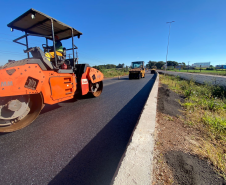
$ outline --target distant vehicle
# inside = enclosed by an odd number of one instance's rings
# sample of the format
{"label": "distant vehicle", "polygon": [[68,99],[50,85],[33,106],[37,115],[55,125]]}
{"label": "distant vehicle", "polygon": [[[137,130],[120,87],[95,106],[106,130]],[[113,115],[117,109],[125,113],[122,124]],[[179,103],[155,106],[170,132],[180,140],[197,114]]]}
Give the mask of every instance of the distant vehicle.
{"label": "distant vehicle", "polygon": [[[89,94],[94,97],[100,96],[103,88],[103,74],[99,71],[91,67],[87,64],[78,64],[78,58],[75,58],[73,50],[78,48],[74,45],[74,36],[79,38],[82,33],[71,27],[57,20],[34,9],[32,8],[7,25],[13,30],[14,29],[24,31],[25,35],[14,40],[13,41],[27,47],[24,51],[29,57],[25,59],[16,61],[9,61],[0,71],[0,82],[1,86],[0,91],[0,132],[12,132],[23,128],[33,122],[38,116],[45,104],[54,104],[71,99],[77,94],[86,95],[84,94]],[[33,36],[44,37],[47,43],[42,45],[44,52],[38,47],[28,47],[28,36]],[[64,48],[62,52],[56,51],[55,40],[56,34],[59,40],[62,40],[71,38],[72,42],[72,48],[68,49]],[[66,59],[66,51],[72,50],[74,58]],[[23,38],[26,38],[26,44],[17,41]],[[53,41],[53,47],[48,47],[48,41]],[[49,53],[50,59],[46,57],[45,53]],[[32,57],[29,56],[30,52]]]}
{"label": "distant vehicle", "polygon": [[157,67],[156,66],[152,66],[151,70],[151,74],[154,74],[156,71]]}
{"label": "distant vehicle", "polygon": [[129,72],[129,79],[133,79],[135,78],[139,79],[141,78],[145,78],[145,74],[144,61],[135,61],[137,62],[132,62],[131,69]]}

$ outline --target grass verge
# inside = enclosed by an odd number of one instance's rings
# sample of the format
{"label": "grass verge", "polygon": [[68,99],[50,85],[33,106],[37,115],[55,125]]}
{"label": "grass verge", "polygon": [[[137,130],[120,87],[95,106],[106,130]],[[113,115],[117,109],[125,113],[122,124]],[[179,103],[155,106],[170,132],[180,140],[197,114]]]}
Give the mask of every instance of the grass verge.
{"label": "grass verge", "polygon": [[172,76],[168,76],[160,75],[161,83],[168,85],[169,89],[186,97],[184,103],[181,103],[184,108],[185,119],[183,118],[184,123],[199,130],[201,134],[199,138],[194,138],[200,143],[194,146],[193,151],[198,154],[205,158],[209,159],[215,167],[218,172],[226,179],[226,98],[226,92],[224,88],[217,86],[208,85],[208,84],[203,85],[197,84],[193,81],[189,81],[183,80],[178,77]]}

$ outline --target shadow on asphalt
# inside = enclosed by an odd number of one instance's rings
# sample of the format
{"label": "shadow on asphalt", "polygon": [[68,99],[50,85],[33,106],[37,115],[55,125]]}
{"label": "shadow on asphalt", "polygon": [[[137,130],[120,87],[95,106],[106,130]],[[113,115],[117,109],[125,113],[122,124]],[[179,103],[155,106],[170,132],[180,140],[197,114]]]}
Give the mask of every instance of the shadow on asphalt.
{"label": "shadow on asphalt", "polygon": [[[62,171],[57,174],[49,184],[50,185],[74,184],[85,185],[95,184],[102,185],[108,185],[111,181],[117,168],[119,162],[126,148],[128,142],[142,110],[149,94],[153,86],[155,75],[148,82],[128,103],[87,145],[70,161],[68,165],[63,168]],[[105,116],[104,114],[99,116]]]}
{"label": "shadow on asphalt", "polygon": [[61,108],[61,106],[57,104],[51,105],[47,105],[49,104],[45,105],[45,106],[40,113],[40,115],[45,113],[56,109]]}
{"label": "shadow on asphalt", "polygon": [[0,133],[0,136],[8,134],[11,134],[9,133]]}
{"label": "shadow on asphalt", "polygon": [[67,103],[65,104],[70,103],[76,103],[74,102],[79,101],[84,99],[88,99],[95,98],[93,97],[88,94],[86,95],[82,95],[84,96],[79,95],[75,95],[75,97],[71,99],[61,102],[60,103],[51,105],[47,104],[45,106],[42,110],[40,114],[40,115],[45,113],[48,112],[49,112],[62,107],[61,104],[64,103],[62,104]]}

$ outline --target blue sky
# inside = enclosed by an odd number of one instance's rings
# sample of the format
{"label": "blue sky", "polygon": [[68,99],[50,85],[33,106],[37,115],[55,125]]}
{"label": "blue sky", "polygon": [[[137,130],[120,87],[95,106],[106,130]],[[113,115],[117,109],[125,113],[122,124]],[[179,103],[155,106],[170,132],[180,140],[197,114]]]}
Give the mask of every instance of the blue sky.
{"label": "blue sky", "polygon": [[[176,21],[171,25],[171,30],[168,60],[173,60],[179,62],[191,63],[200,62],[211,62],[212,65],[222,64],[226,64],[226,0],[95,0],[51,1],[53,0],[45,1],[41,0],[37,1],[12,0],[8,1],[1,1],[0,22],[0,65],[5,64],[9,59],[16,60],[27,58],[23,52],[24,46],[12,42],[13,39],[23,35],[23,32],[15,30],[11,32],[7,24],[31,8],[33,8],[69,25],[82,32],[83,34],[80,39],[75,38],[75,43],[78,47],[79,63],[89,63],[90,65],[115,64],[123,63],[126,65],[130,65],[132,61],[143,60],[146,64],[149,60],[156,61],[165,61],[169,29],[168,21]],[[30,46],[41,46],[45,41],[43,38],[31,37],[29,39]],[[67,41],[62,41],[65,47],[71,47],[71,42]]]}

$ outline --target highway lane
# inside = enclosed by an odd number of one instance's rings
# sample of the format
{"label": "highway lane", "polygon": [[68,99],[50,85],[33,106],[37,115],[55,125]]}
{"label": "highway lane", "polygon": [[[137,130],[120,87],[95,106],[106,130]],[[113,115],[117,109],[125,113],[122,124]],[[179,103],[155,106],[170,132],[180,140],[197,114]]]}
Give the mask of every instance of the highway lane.
{"label": "highway lane", "polygon": [[129,80],[128,77],[121,77],[120,81],[117,78],[104,80],[104,87],[103,92],[99,98],[84,98],[76,100],[71,100],[51,106],[47,105],[42,111],[39,117],[29,126],[19,131],[8,134],[4,134],[0,135],[0,162],[1,166],[0,171],[0,184],[48,184],[52,185],[57,184],[109,184],[113,176],[119,162],[125,150],[127,144],[152,87],[154,79],[152,74],[146,74],[146,78],[138,80]]}

